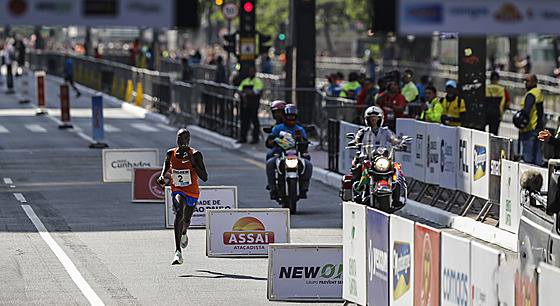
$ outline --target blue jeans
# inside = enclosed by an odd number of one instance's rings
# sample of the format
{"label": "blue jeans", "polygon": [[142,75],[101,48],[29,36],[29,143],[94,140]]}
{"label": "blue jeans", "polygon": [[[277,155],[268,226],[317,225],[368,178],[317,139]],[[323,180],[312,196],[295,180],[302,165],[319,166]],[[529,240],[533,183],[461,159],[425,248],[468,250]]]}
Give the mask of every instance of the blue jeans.
{"label": "blue jeans", "polygon": [[536,128],[535,130],[520,133],[520,140],[522,144],[523,148],[523,159],[525,163],[533,164],[538,166],[542,166],[543,160],[541,149],[541,143],[537,137],[539,132]]}

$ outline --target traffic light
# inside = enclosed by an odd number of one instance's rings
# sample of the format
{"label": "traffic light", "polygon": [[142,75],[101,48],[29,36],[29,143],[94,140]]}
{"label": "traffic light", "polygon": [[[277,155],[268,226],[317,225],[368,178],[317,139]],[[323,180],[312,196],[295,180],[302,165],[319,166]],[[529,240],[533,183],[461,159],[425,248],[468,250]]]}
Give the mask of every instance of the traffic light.
{"label": "traffic light", "polygon": [[258,49],[256,53],[258,55],[262,54],[267,53],[271,46],[269,45],[265,45],[269,40],[270,42],[271,37],[270,35],[266,35],[259,33],[258,34]]}
{"label": "traffic light", "polygon": [[278,36],[278,40],[283,41],[284,41],[286,37],[285,33],[280,33]]}
{"label": "traffic light", "polygon": [[233,54],[237,55],[237,47],[236,34],[238,33],[232,33],[234,34],[227,35],[223,35],[223,37],[226,41],[226,44],[224,44],[224,50],[225,50],[229,53],[235,53]]}
{"label": "traffic light", "polygon": [[242,38],[255,37],[255,26],[256,22],[254,0],[241,0],[240,5],[241,3],[240,18],[240,34]]}

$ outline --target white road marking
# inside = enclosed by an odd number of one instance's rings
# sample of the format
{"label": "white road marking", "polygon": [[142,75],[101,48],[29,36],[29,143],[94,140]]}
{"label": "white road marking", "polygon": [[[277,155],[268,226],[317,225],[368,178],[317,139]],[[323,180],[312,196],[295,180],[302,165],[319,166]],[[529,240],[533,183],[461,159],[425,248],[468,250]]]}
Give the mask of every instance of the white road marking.
{"label": "white road marking", "polygon": [[12,182],[11,178],[3,178],[4,184],[13,184],[13,180]]}
{"label": "white road marking", "polygon": [[177,129],[173,127],[159,123],[155,125],[159,126],[157,127],[170,131],[175,132]]}
{"label": "white road marking", "polygon": [[92,305],[104,305],[103,301],[99,297],[93,290],[83,277],[70,259],[58,244],[54,240],[41,221],[29,205],[21,205],[23,209],[37,229],[40,235],[60,261],[74,282]]}
{"label": "white road marking", "polygon": [[29,124],[24,126],[26,127],[26,128],[33,132],[47,132],[47,130],[38,124]]}
{"label": "white road marking", "polygon": [[0,133],[9,133],[10,131],[5,127],[1,125],[0,126]]}
{"label": "white road marking", "polygon": [[122,130],[113,125],[109,124],[104,124],[103,127],[104,131],[107,132],[119,132]]}
{"label": "white road marking", "polygon": [[132,127],[141,131],[148,132],[158,132],[158,128],[157,130],[155,127],[142,123],[138,123],[134,124],[131,124]]}
{"label": "white road marking", "polygon": [[22,203],[26,203],[27,202],[24,196],[20,193],[14,193],[15,198]]}

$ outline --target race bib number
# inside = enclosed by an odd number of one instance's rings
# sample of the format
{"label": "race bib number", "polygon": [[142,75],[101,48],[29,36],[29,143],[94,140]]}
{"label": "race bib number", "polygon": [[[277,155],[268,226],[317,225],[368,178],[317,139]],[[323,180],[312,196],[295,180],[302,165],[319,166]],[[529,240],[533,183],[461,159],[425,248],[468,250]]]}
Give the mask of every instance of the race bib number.
{"label": "race bib number", "polygon": [[191,180],[191,176],[190,169],[181,170],[175,169],[172,170],[173,176],[173,182],[176,187],[182,187],[191,185],[192,181]]}

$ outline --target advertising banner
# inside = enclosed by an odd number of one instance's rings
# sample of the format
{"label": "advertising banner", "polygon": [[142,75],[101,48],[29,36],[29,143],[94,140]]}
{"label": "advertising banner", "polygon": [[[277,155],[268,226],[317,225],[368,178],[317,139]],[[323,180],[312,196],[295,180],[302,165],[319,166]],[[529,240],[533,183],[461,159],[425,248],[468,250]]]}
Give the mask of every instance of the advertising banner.
{"label": "advertising banner", "polygon": [[103,175],[103,182],[132,182],[132,170],[135,168],[154,168],[160,166],[158,160],[158,149],[103,149],[102,153]]}
{"label": "advertising banner", "polygon": [[[161,172],[161,168],[134,168],[132,174],[132,182],[131,186],[132,194],[132,202],[163,202],[165,197],[165,193],[163,188],[157,184],[156,180],[160,176]],[[170,178],[169,171],[166,176]]]}
{"label": "advertising banner", "polygon": [[36,71],[35,73],[36,85],[36,92],[37,106],[40,110],[46,108],[46,99],[45,72],[43,71]]}
{"label": "advertising banner", "polygon": [[366,242],[366,206],[349,202],[343,202],[343,261],[344,265],[343,274],[343,298],[348,301],[362,305],[366,305],[367,299],[367,287]]}
{"label": "advertising banner", "polygon": [[490,162],[489,158],[490,154],[490,133],[475,130],[472,130],[472,149],[473,155],[472,160],[473,170],[471,176],[471,194],[483,199],[488,199],[489,185],[489,178]]}
{"label": "advertising banner", "polygon": [[412,258],[414,247],[414,222],[399,216],[394,215],[390,215],[390,247],[389,276],[390,305],[413,305],[414,293],[414,281],[413,283],[414,262]]}
{"label": "advertising banner", "polygon": [[466,108],[463,121],[462,126],[483,130],[486,122],[486,99],[485,95],[486,69],[486,47],[486,35],[474,36],[470,36],[458,35],[458,68],[460,72],[458,75],[458,92],[459,98],[464,100]]}
{"label": "advertising banner", "polygon": [[350,139],[345,138],[347,133],[357,133],[361,126],[343,121],[340,121],[339,144],[338,153],[339,151],[338,165],[338,169],[339,173],[348,173],[357,150],[345,149]]}
{"label": "advertising banner", "polygon": [[499,281],[498,277],[500,261],[500,255],[502,254],[499,250],[475,241],[471,241],[471,273],[472,305],[480,306],[485,305],[491,306],[495,305],[499,305],[498,292]]}
{"label": "advertising banner", "polygon": [[439,185],[440,177],[440,150],[439,146],[440,141],[439,132],[439,124],[433,123],[428,123],[426,126],[426,133],[427,141],[426,139],[427,148],[425,174],[425,183]]}
{"label": "advertising banner", "polygon": [[538,285],[537,289],[538,295],[538,305],[555,305],[558,301],[558,284],[560,284],[560,269],[540,261],[538,269]]}
{"label": "advertising banner", "polygon": [[439,125],[439,136],[440,140],[439,145],[440,152],[439,183],[440,187],[452,190],[457,190],[456,180],[457,182],[457,147],[458,143],[457,138],[457,128],[443,125]]}
{"label": "advertising banner", "polygon": [[92,139],[98,141],[103,140],[104,136],[103,112],[102,96],[98,95],[92,97],[92,135]]}
{"label": "advertising banner", "polygon": [[397,9],[397,29],[402,35],[419,34],[425,34],[432,35],[435,30],[442,32],[457,32],[461,34],[485,36],[489,33],[507,35],[516,35],[532,33],[559,34],[559,20],[557,7],[555,1],[543,0],[526,1],[520,0],[497,0],[493,1],[475,0],[466,2],[460,1],[435,0],[431,1],[419,0],[400,0]]}
{"label": "advertising banner", "polygon": [[389,305],[389,278],[391,274],[389,270],[389,215],[383,212],[371,208],[367,208],[367,258],[368,262],[367,269],[367,304],[374,306],[384,306]]}
{"label": "advertising banner", "polygon": [[207,235],[206,254],[209,257],[237,257],[268,256],[268,245],[272,243],[290,243],[289,231],[290,227],[289,214],[289,209],[234,209],[230,210],[220,209],[209,209],[206,215],[207,219],[206,224],[206,237]]}
{"label": "advertising banner", "polygon": [[425,172],[427,151],[428,147],[426,131],[426,126],[429,124],[427,123],[415,120],[414,124],[413,139],[413,156],[412,161],[413,159],[412,177],[417,180],[424,182],[425,180]]}
{"label": "advertising banner", "polygon": [[517,270],[520,264],[517,253],[509,253],[501,255],[499,269],[498,278],[498,298],[502,306],[503,305],[515,305],[515,285],[514,283],[516,270]]}
{"label": "advertising banner", "polygon": [[440,251],[440,231],[424,225],[417,223],[415,224],[414,259],[414,306],[439,306],[439,283]]}
{"label": "advertising banner", "polygon": [[501,187],[501,168],[502,160],[513,160],[513,147],[512,140],[508,138],[491,135],[490,138],[490,166],[489,189],[489,200],[494,203],[500,203]]}
{"label": "advertising banner", "polygon": [[501,185],[500,202],[499,227],[503,229],[518,234],[519,224],[521,216],[520,196],[519,173],[519,163],[507,160],[502,160],[501,165],[501,180],[500,187]]}
{"label": "advertising banner", "polygon": [[[515,275],[515,305],[532,306],[537,306],[537,280],[534,266],[530,267],[532,268],[527,267],[522,271],[518,269]],[[547,303],[542,305],[548,305]],[[555,305],[556,303],[551,304]]]}
{"label": "advertising banner", "polygon": [[269,245],[267,291],[269,300],[310,301],[308,300],[342,301],[343,250],[341,245],[314,245],[292,244],[279,244],[275,243]]}
{"label": "advertising banner", "polygon": [[472,130],[470,129],[458,127],[457,130],[457,152],[458,156],[457,163],[457,189],[468,194],[471,194],[471,176],[473,172],[473,161],[472,140]]}
{"label": "advertising banner", "polygon": [[395,152],[395,161],[401,163],[403,171],[406,177],[412,177],[413,162],[412,161],[412,152],[414,147],[415,141],[414,137],[415,119],[405,118],[397,118],[396,123],[396,135],[400,140],[404,136],[409,136],[414,138],[407,145],[407,151],[399,151]]}
{"label": "advertising banner", "polygon": [[451,305],[468,305],[471,299],[470,270],[470,243],[469,239],[459,237],[447,232],[441,232],[441,246],[440,291],[440,301],[442,306]]}
{"label": "advertising banner", "polygon": [[[200,186],[200,191],[199,198],[196,204],[195,209],[191,218],[191,223],[189,228],[202,228],[206,226],[206,218],[207,210],[212,209],[237,209],[237,186]],[[167,228],[174,228],[175,215],[173,211],[173,207],[170,187],[169,190],[169,196],[166,195],[165,223]]]}

